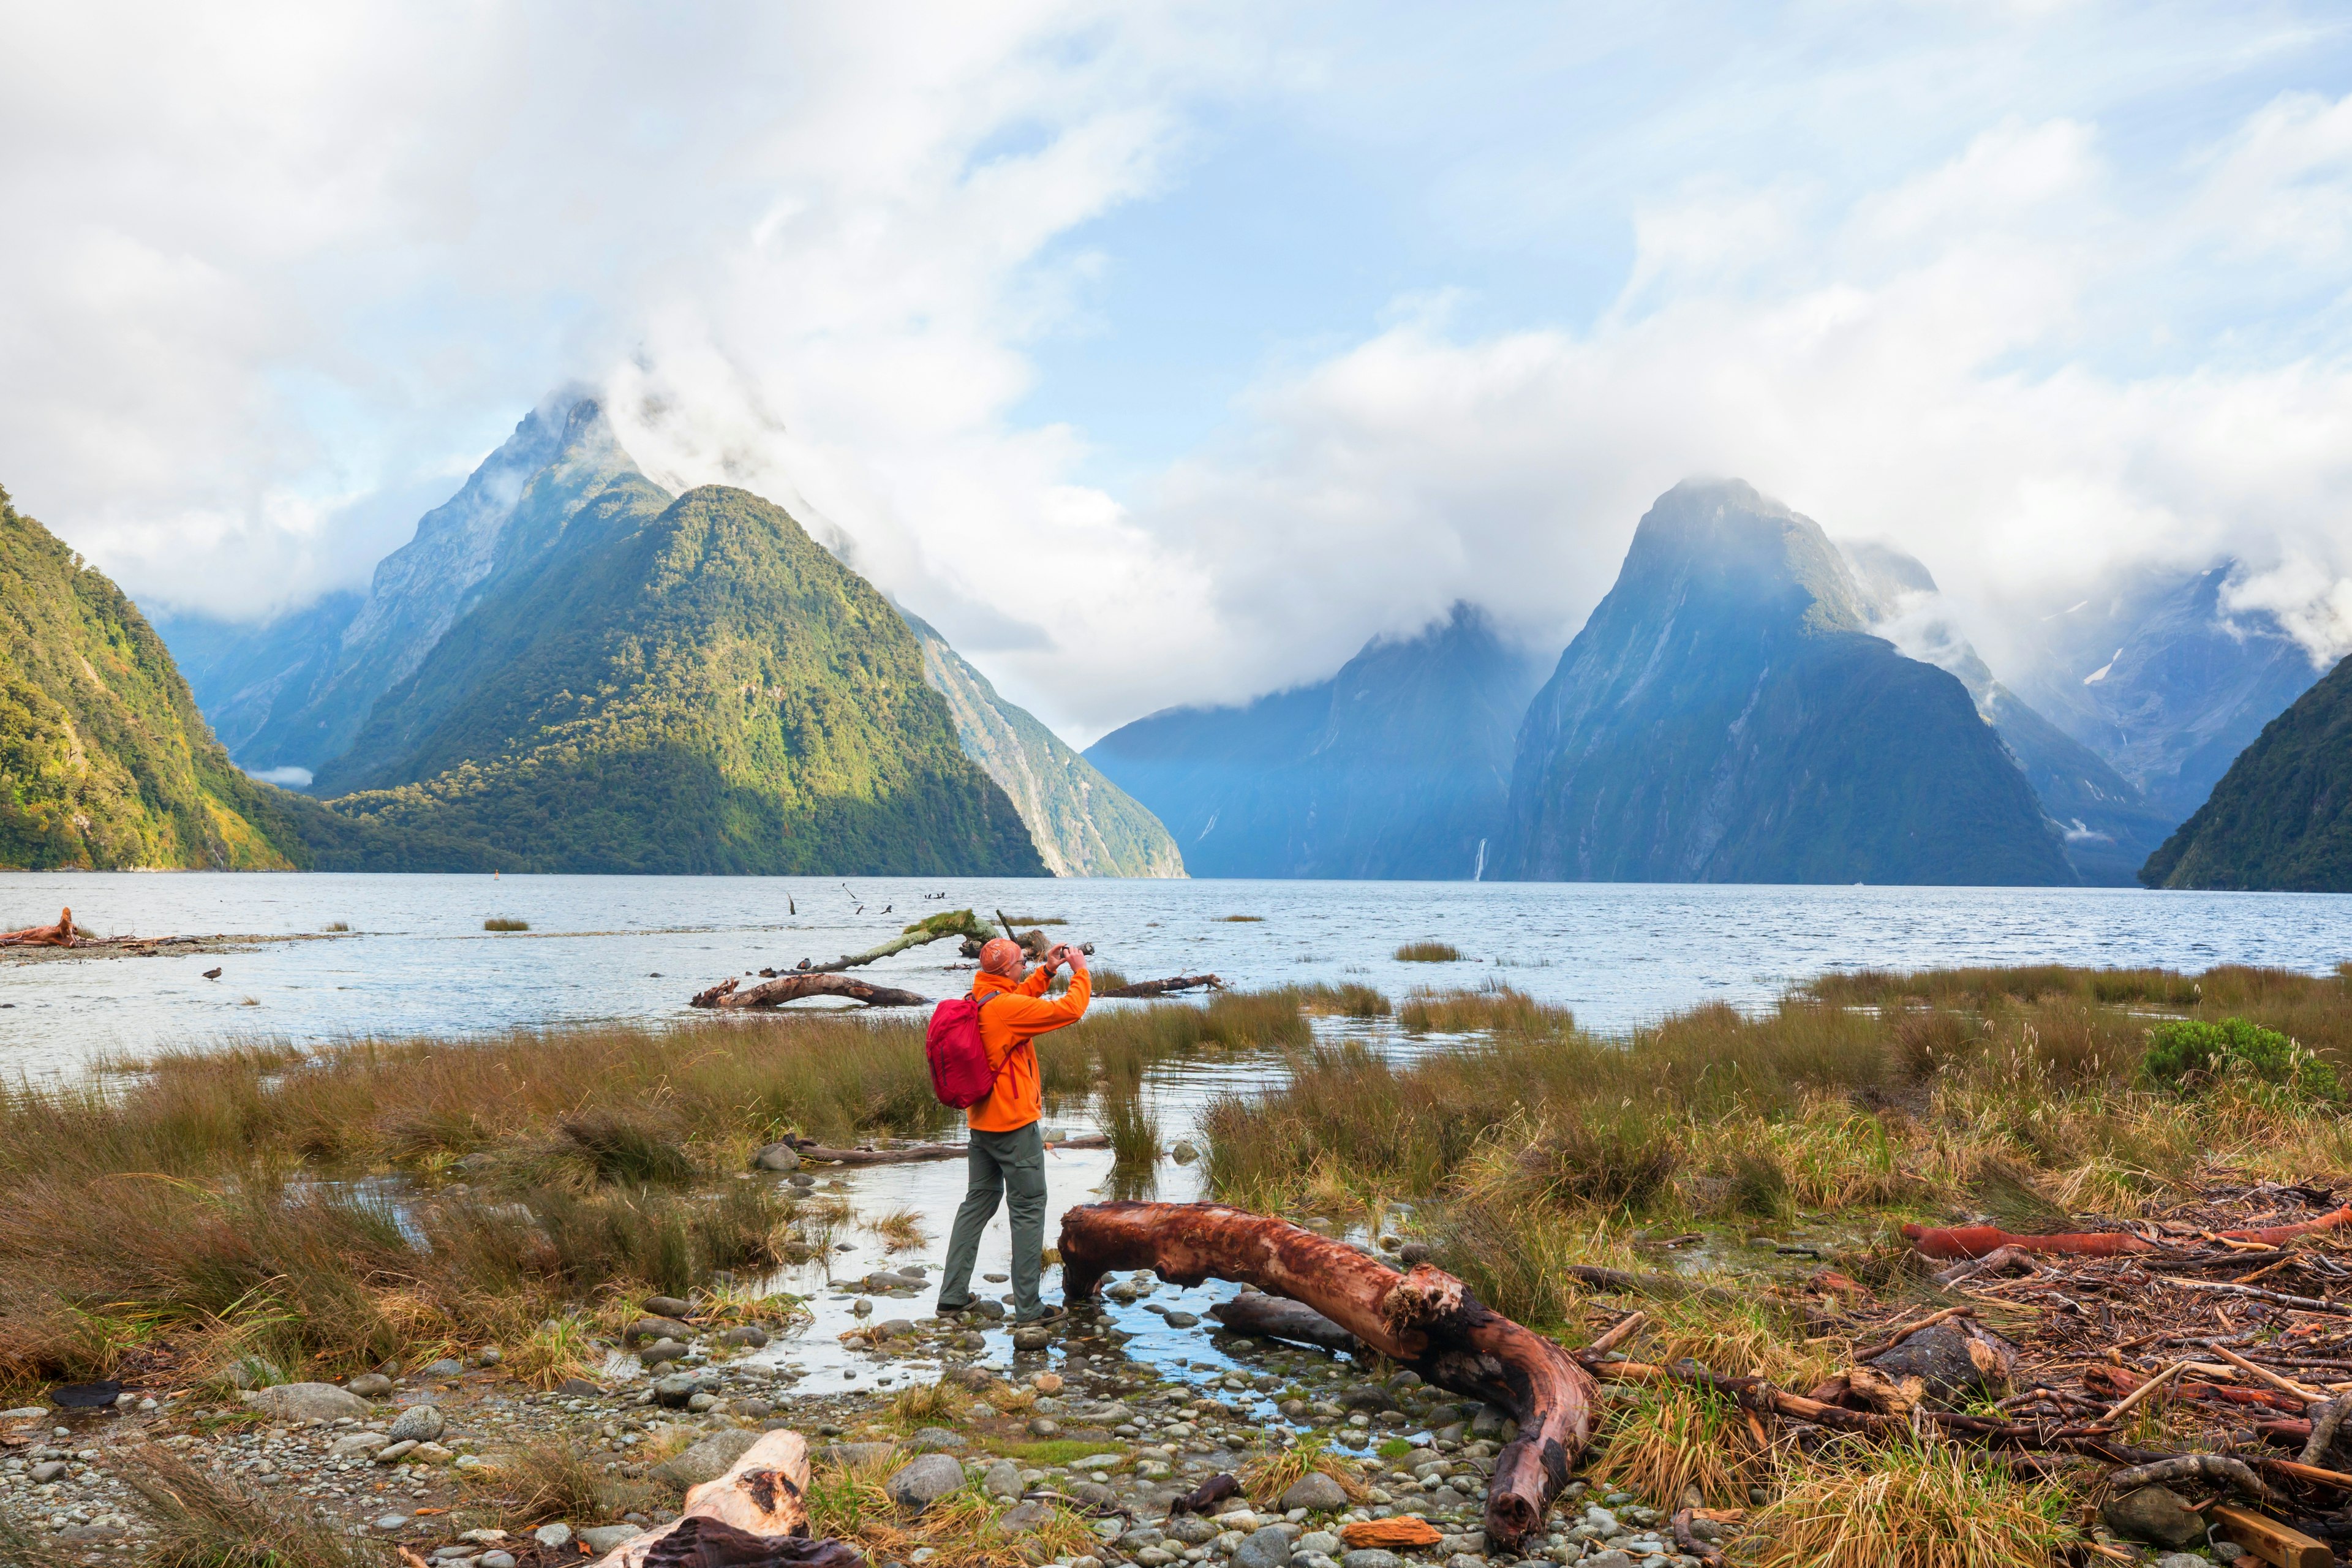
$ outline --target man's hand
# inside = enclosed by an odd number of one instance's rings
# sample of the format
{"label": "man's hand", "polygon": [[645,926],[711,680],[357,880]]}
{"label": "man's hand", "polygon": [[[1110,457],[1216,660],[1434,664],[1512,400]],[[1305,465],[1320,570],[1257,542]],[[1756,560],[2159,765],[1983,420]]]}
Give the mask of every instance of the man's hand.
{"label": "man's hand", "polygon": [[1075,943],[1063,945],[1060,949],[1064,961],[1075,971],[1083,972],[1087,970],[1087,960],[1081,947]]}

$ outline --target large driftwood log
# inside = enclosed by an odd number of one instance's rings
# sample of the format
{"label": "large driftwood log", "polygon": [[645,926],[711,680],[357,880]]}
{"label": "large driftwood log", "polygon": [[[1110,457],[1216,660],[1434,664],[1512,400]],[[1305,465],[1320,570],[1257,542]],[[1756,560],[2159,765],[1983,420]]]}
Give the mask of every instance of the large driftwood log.
{"label": "large driftwood log", "polygon": [[[884,1149],[835,1148],[809,1143],[795,1143],[796,1152],[804,1161],[853,1165],[911,1163],[966,1158],[970,1150],[968,1143],[914,1143]],[[1108,1148],[1109,1141],[1106,1134],[1084,1134],[1045,1142],[1047,1150],[1086,1150]]]}
{"label": "large driftwood log", "polygon": [[793,973],[739,990],[739,979],[733,978],[695,995],[689,1004],[695,1007],[725,1009],[768,1008],[806,997],[822,995],[848,997],[870,1006],[928,1005],[932,999],[907,991],[878,985],[830,972]]}
{"label": "large driftwood log", "polygon": [[1304,1303],[1259,1292],[1250,1292],[1212,1306],[1208,1313],[1233,1332],[1304,1343],[1336,1351],[1351,1351],[1360,1344],[1352,1332]]}
{"label": "large driftwood log", "polygon": [[807,1568],[865,1568],[865,1554],[839,1541],[812,1541],[804,1499],[810,1479],[806,1441],[797,1433],[781,1429],[762,1436],[724,1475],[688,1490],[681,1517],[620,1542],[605,1561],[614,1568],[719,1568],[722,1564],[739,1564],[745,1568],[779,1568],[793,1563]]}
{"label": "large driftwood log", "polygon": [[[870,963],[897,952],[952,937],[984,940],[991,934],[990,928],[979,921],[970,909],[940,913],[905,927],[900,935],[860,953],[844,955],[826,964],[814,964],[805,958],[789,973],[835,973]],[[762,971],[763,974],[772,976],[781,972]]]}
{"label": "large driftwood log", "polygon": [[0,934],[0,946],[52,946],[70,948],[77,944],[78,934],[69,907],[64,909],[58,921],[54,925],[37,926]]}
{"label": "large driftwood log", "polygon": [[1504,1407],[1518,1421],[1519,1434],[1496,1458],[1484,1526],[1491,1542],[1511,1548],[1537,1530],[1589,1440],[1595,1389],[1591,1376],[1560,1347],[1483,1306],[1455,1278],[1424,1263],[1402,1275],[1353,1247],[1277,1219],[1210,1204],[1109,1203],[1072,1208],[1065,1214],[1059,1239],[1066,1299],[1073,1303],[1093,1298],[1106,1271],[1150,1268],[1170,1282],[1192,1287],[1211,1277],[1247,1283],[1304,1303],[1431,1383]]}
{"label": "large driftwood log", "polygon": [[[2166,1251],[2169,1248],[2135,1233],[2125,1231],[2026,1236],[2009,1233],[1992,1226],[1931,1228],[1906,1223],[1901,1232],[1923,1256],[1939,1259],[1982,1258],[2003,1247],[2012,1247],[2032,1255],[2114,1256],[2127,1253]],[[2219,1240],[2274,1246],[2301,1236],[2352,1225],[2352,1204],[2309,1220],[2273,1226],[2224,1230],[2210,1234]]]}
{"label": "large driftwood log", "polygon": [[1224,990],[1224,983],[1214,973],[1196,975],[1181,975],[1156,980],[1135,982],[1116,988],[1094,992],[1095,999],[1131,999],[1155,997],[1201,988]]}

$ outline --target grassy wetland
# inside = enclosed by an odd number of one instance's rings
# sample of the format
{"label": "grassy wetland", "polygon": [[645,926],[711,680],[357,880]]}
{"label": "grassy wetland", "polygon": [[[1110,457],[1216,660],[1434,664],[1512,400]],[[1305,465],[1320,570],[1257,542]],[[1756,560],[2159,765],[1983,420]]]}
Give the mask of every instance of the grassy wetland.
{"label": "grassy wetland", "polygon": [[[1885,1329],[1957,1308],[2025,1347],[2019,1395],[1967,1406],[1989,1415],[2084,1361],[2082,1341],[2053,1342],[2048,1305],[1982,1282],[1939,1285],[1898,1227],[1988,1218],[2026,1234],[2167,1219],[2226,1193],[2352,1185],[2340,1073],[2352,1045],[2352,979],[2240,967],[2191,974],[2044,968],[1826,975],[1758,1013],[1704,1006],[1605,1037],[1516,991],[1306,987],[1099,1010],[1042,1053],[1049,1108],[1087,1104],[1112,1141],[1111,1192],[1145,1192],[1175,1139],[1150,1109],[1153,1069],[1192,1058],[1247,1063],[1263,1085],[1212,1101],[1198,1130],[1210,1196],[1309,1220],[1457,1272],[1493,1307],[1576,1346],[1640,1313],[1617,1349],[1639,1363],[1762,1378],[1800,1394],[1838,1375]],[[650,1294],[690,1300],[701,1322],[777,1322],[793,1309],[752,1283],[856,1232],[917,1247],[945,1231],[945,1213],[857,1212],[835,1194],[744,1174],[758,1148],[788,1133],[830,1145],[943,1133],[916,1021],[803,1015],[159,1057],[60,1088],[19,1087],[0,1104],[0,1383],[20,1402],[51,1381],[107,1377],[229,1402],[234,1382],[330,1380],[499,1347],[499,1385],[543,1390],[593,1370]],[[2098,1468],[2022,1462],[1920,1429],[1896,1440],[1769,1426],[1705,1386],[1605,1381],[1588,1493],[1736,1515],[1727,1551],[1750,1563],[2032,1564],[2097,1542]],[[960,1538],[930,1526],[996,1508],[975,1492],[919,1530],[890,1509],[877,1458],[828,1468],[812,1502],[884,1558]],[[1299,1415],[1233,1460],[1256,1491],[1306,1466],[1344,1478],[1350,1497],[1403,1473],[1417,1450],[1351,1458],[1321,1447],[1330,1420]],[[904,1387],[859,1415],[808,1413],[856,1437],[971,1426],[974,1383]],[[1037,1395],[1015,1382],[981,1391],[1004,1427],[972,1438],[1025,1465],[1064,1465],[1118,1440],[1040,1438],[1025,1423]],[[2139,1406],[2126,1435],[2141,1449],[2220,1449],[2238,1441],[2205,1405],[2168,1393]],[[535,1449],[532,1512],[609,1517],[617,1481]],[[2271,1287],[2318,1297],[2336,1239],[2315,1235],[2263,1266]],[[2237,1307],[2248,1354],[2310,1327],[2291,1313]],[[327,1561],[298,1542],[222,1549],[219,1561]],[[2121,1287],[2098,1305],[2127,1344],[2139,1321]],[[1085,1530],[1056,1515],[1048,1549],[1076,1561]],[[1564,1503],[1548,1551],[1574,1553],[1576,1504]],[[2101,1373],[2126,1388],[2146,1349]]]}

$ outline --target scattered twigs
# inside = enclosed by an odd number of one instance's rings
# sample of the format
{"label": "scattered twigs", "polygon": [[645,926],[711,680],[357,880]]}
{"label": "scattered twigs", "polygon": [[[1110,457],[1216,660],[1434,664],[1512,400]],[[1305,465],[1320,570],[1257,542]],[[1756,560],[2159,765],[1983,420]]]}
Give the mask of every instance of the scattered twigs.
{"label": "scattered twigs", "polygon": [[1642,1325],[1647,1320],[1644,1312],[1637,1310],[1629,1314],[1598,1336],[1584,1348],[1583,1354],[1597,1355],[1612,1352]]}
{"label": "scattered twigs", "polygon": [[1863,1362],[1885,1353],[1920,1331],[1956,1318],[1973,1315],[1976,1310],[1968,1304],[1941,1310],[1916,1322],[1898,1329],[1879,1342],[1853,1352],[1853,1360]]}
{"label": "scattered twigs", "polygon": [[2029,1273],[2040,1271],[2031,1253],[2021,1247],[2004,1246],[1996,1248],[1980,1258],[1961,1262],[1933,1276],[1937,1284],[1948,1288],[1985,1275],[1998,1275],[2021,1267]]}
{"label": "scattered twigs", "polygon": [[868,1006],[927,1006],[932,999],[909,992],[874,984],[827,971],[793,973],[739,990],[739,979],[733,978],[693,996],[689,1005],[698,1008],[736,1009],[770,1008],[811,996],[838,996],[858,1001]]}
{"label": "scattered twigs", "polygon": [[1074,1304],[1092,1298],[1107,1270],[1150,1267],[1164,1279],[1190,1287],[1212,1277],[1246,1282],[1305,1303],[1433,1384],[1498,1405],[1517,1420],[1519,1434],[1501,1450],[1491,1476],[1485,1526],[1490,1542],[1512,1548],[1539,1526],[1590,1437],[1594,1390],[1591,1376],[1564,1349],[1482,1305],[1454,1277],[1423,1263],[1402,1275],[1349,1246],[1277,1219],[1217,1205],[1113,1203],[1072,1207],[1065,1215],[1059,1239],[1066,1298]]}
{"label": "scattered twigs", "polygon": [[2158,1373],[2147,1380],[2102,1415],[2095,1424],[2102,1426],[2113,1426],[2125,1415],[2146,1401],[2192,1364],[2189,1360],[2182,1359],[2174,1362]]}
{"label": "scattered twigs", "polygon": [[1685,1508],[1675,1512],[1671,1519],[1671,1528],[1678,1551],[1705,1563],[1714,1564],[1725,1562],[1722,1552],[1711,1542],[1699,1538],[1692,1529],[1693,1510]]}
{"label": "scattered twigs", "polygon": [[2164,1283],[2187,1289],[2221,1294],[2269,1302],[2306,1311],[2349,1316],[2345,1308],[2322,1299],[2293,1295],[2235,1283],[2187,1279],[2167,1275],[2155,1276]]}
{"label": "scattered twigs", "polygon": [[2347,1415],[2352,1415],[2352,1394],[2327,1400],[2312,1414],[2310,1436],[2299,1456],[2300,1463],[2316,1466],[2326,1459]]}
{"label": "scattered twigs", "polygon": [[[1980,1258],[2004,1247],[2014,1247],[2031,1254],[2094,1257],[2168,1250],[2155,1242],[2128,1231],[2020,1236],[1992,1226],[1927,1227],[1906,1223],[1901,1232],[1923,1256],[1938,1258]],[[2273,1226],[2207,1232],[2205,1237],[2220,1243],[2275,1246],[2294,1237],[2352,1225],[2352,1204],[2310,1220]]]}
{"label": "scattered twigs", "polygon": [[75,947],[79,937],[69,907],[63,909],[58,921],[55,924],[31,927],[0,934],[0,947],[34,946]]}
{"label": "scattered twigs", "polygon": [[2227,1347],[2217,1344],[2211,1347],[2214,1352],[2233,1366],[2280,1391],[2308,1402],[2321,1401],[2329,1397],[2324,1391],[2315,1390],[2280,1375],[2244,1358]]}
{"label": "scattered twigs", "polygon": [[1095,992],[1097,999],[1136,999],[1160,996],[1200,988],[1221,990],[1226,986],[1220,977],[1213,973],[1181,975],[1156,980],[1136,982],[1116,988]]}

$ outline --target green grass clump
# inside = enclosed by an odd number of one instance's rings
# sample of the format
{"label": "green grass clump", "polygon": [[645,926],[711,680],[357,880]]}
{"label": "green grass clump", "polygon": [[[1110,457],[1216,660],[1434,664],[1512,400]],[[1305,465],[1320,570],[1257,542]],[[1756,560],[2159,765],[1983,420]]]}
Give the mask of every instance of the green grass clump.
{"label": "green grass clump", "polygon": [[2204,1086],[2233,1074],[2263,1082],[2287,1087],[2315,1100],[2336,1100],[2343,1097],[2335,1069],[2284,1034],[2234,1016],[2220,1020],[2183,1019],[2158,1026],[2148,1032],[2148,1047],[2140,1067],[2141,1079],[2153,1085],[2176,1089]]}
{"label": "green grass clump", "polygon": [[1395,950],[1393,957],[1397,962],[1416,963],[1444,963],[1460,961],[1462,955],[1458,949],[1448,943],[1437,941],[1423,941],[1402,945]]}
{"label": "green grass clump", "polygon": [[530,929],[529,922],[519,919],[505,917],[494,917],[484,920],[483,931],[493,932],[506,932],[525,931]]}

